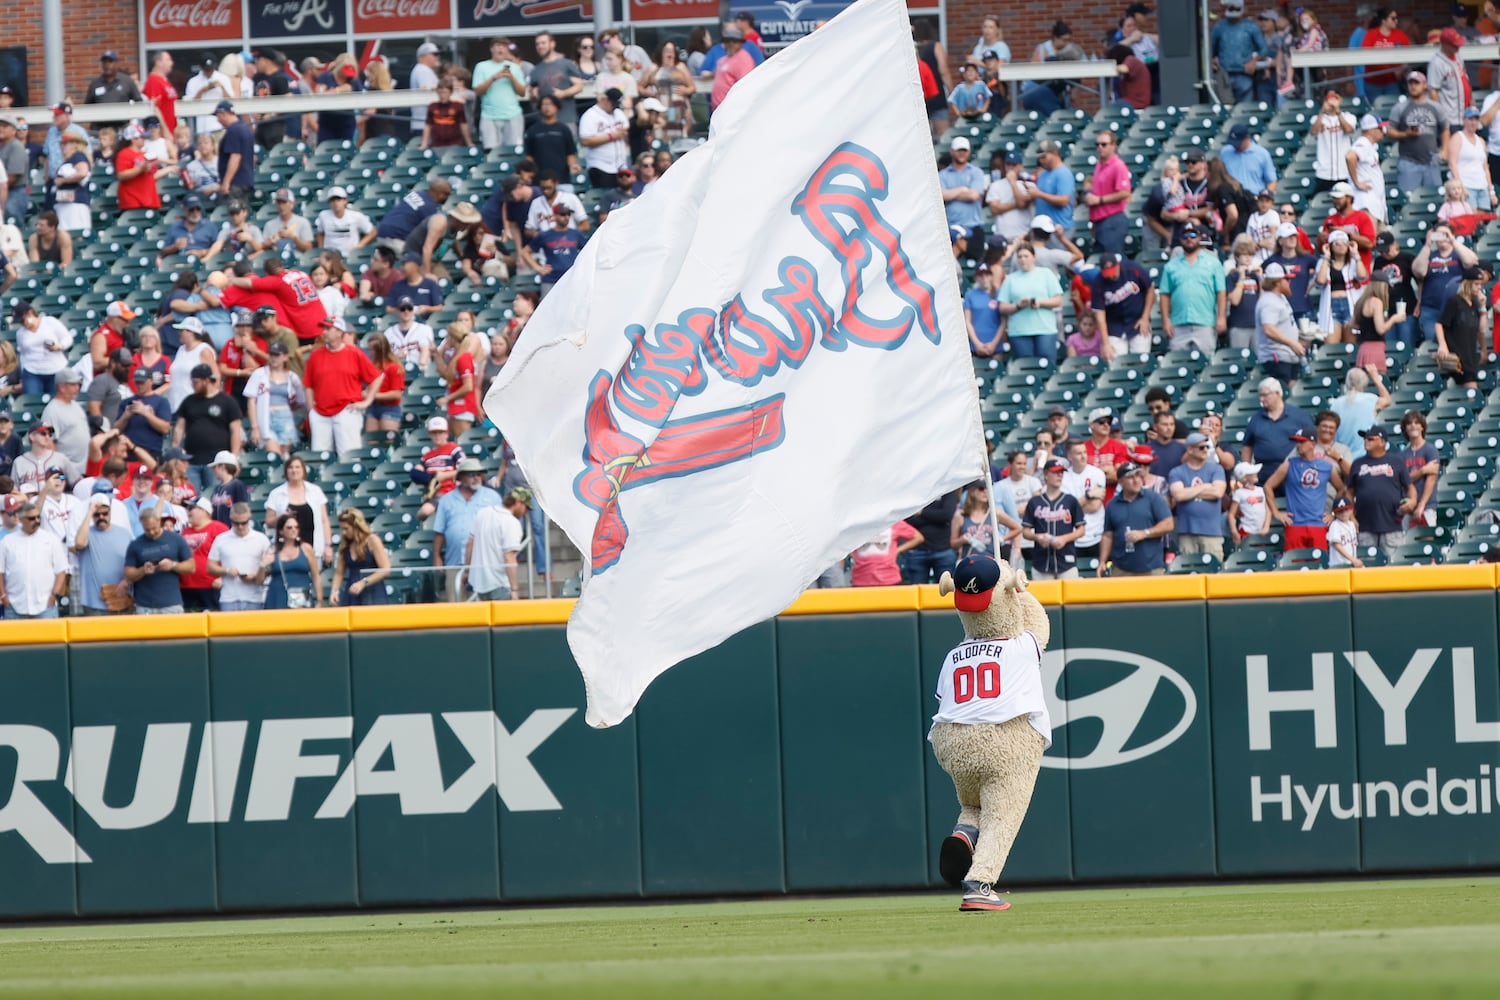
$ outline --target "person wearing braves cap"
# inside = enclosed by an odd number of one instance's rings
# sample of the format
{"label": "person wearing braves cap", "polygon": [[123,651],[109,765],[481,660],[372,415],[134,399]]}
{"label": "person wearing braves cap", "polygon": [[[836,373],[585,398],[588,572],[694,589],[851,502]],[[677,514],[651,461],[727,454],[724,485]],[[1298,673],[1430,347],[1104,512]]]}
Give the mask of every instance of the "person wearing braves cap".
{"label": "person wearing braves cap", "polygon": [[1085,515],[1078,500],[1063,490],[1063,480],[1068,467],[1062,460],[1054,458],[1047,461],[1043,467],[1043,490],[1029,499],[1022,517],[1023,537],[1031,543],[1032,577],[1039,580],[1077,579],[1075,543],[1085,534]]}
{"label": "person wearing braves cap", "polygon": [[1465,41],[1463,35],[1452,26],[1440,31],[1438,40],[1439,50],[1429,61],[1426,68],[1426,79],[1427,92],[1441,108],[1451,131],[1460,129],[1462,113],[1468,104],[1471,90],[1467,70],[1459,52]]}
{"label": "person wearing braves cap", "polygon": [[[128,74],[120,71],[118,54],[112,50],[107,50],[100,54],[100,74],[88,83],[84,104],[115,104],[141,102],[144,98],[134,79]],[[117,122],[102,122],[98,124],[120,124]]]}
{"label": "person wearing braves cap", "polygon": [[[1304,425],[1290,434],[1295,452],[1281,461],[1264,486],[1269,517],[1287,528],[1284,536],[1286,549],[1304,548],[1327,549],[1326,520],[1330,483],[1335,495],[1345,492],[1345,484],[1334,461],[1316,454],[1315,430]],[[1277,490],[1284,491],[1287,510],[1282,513],[1277,504]]]}
{"label": "person wearing braves cap", "polygon": [[1222,560],[1224,556],[1222,531],[1220,525],[1221,503],[1228,486],[1227,476],[1215,456],[1215,443],[1204,434],[1194,432],[1186,438],[1183,462],[1171,470],[1167,477],[1169,493],[1175,514],[1178,545],[1177,551],[1182,554],[1208,554]]}
{"label": "person wearing braves cap", "polygon": [[1356,249],[1367,274],[1372,264],[1372,252],[1377,233],[1374,221],[1369,214],[1354,207],[1353,202],[1354,188],[1346,181],[1336,183],[1331,190],[1333,209],[1325,220],[1321,230],[1320,240],[1326,249],[1336,232],[1342,232]]}
{"label": "person wearing braves cap", "polygon": [[1332,517],[1327,530],[1328,558],[1328,568],[1352,567],[1361,569],[1365,564],[1358,554],[1360,545],[1359,537],[1361,533],[1356,518],[1355,504],[1348,497],[1340,496],[1333,502]]}
{"label": "person wearing braves cap", "polygon": [[120,133],[122,143],[114,158],[116,177],[119,182],[118,193],[118,205],[121,210],[138,209],[161,209],[162,201],[157,185],[157,174],[162,164],[146,155],[146,132],[139,123],[131,122]]}
{"label": "person wearing braves cap", "polygon": [[222,99],[215,107],[214,116],[223,127],[223,135],[219,143],[218,156],[219,196],[247,203],[254,192],[255,146],[253,134],[249,126],[236,111],[232,101]]}
{"label": "person wearing braves cap", "polygon": [[1309,124],[1309,132],[1316,140],[1315,170],[1315,192],[1329,191],[1336,182],[1351,179],[1346,157],[1358,128],[1356,117],[1342,109],[1343,95],[1339,89],[1331,87],[1324,92],[1318,113]]}
{"label": "person wearing braves cap", "polygon": [[323,342],[308,357],[303,377],[304,389],[307,398],[311,446],[314,451],[333,451],[342,456],[354,452],[360,446],[365,414],[385,377],[359,348],[347,343],[345,321],[335,318],[325,320]]}
{"label": "person wearing braves cap", "polygon": [[[219,59],[211,52],[204,52],[199,55],[194,64],[197,68],[197,73],[188,79],[184,87],[183,98],[188,101],[218,102],[239,97],[238,88],[230,77],[218,69]],[[193,131],[195,135],[211,134],[222,130],[224,126],[213,113],[196,116],[193,120]]]}
{"label": "person wearing braves cap", "polygon": [[173,255],[181,253],[189,257],[206,259],[214,243],[218,228],[205,220],[204,200],[197,194],[189,194],[180,201],[181,216],[169,224],[163,237],[163,242],[157,256],[158,263]]}
{"label": "person wearing braves cap", "polygon": [[1212,354],[1217,344],[1217,336],[1227,330],[1227,287],[1224,269],[1212,252],[1203,252],[1205,234],[1192,222],[1183,225],[1180,236],[1182,255],[1173,257],[1163,269],[1158,285],[1158,296],[1163,322],[1163,332],[1168,337],[1171,350],[1196,349],[1205,354]]}
{"label": "person wearing braves cap", "polygon": [[375,240],[377,227],[365,213],[349,208],[349,194],[343,186],[335,185],[328,189],[325,196],[329,206],[320,212],[317,219],[317,245],[322,248],[335,250],[347,257]]}
{"label": "person wearing braves cap", "polygon": [[[988,242],[993,247],[1008,245],[1029,232],[1035,212],[1035,198],[1032,192],[1032,185],[1023,179],[1022,172],[1024,157],[1022,149],[1017,147],[1006,151],[997,150],[991,160],[991,175],[995,177],[986,190],[984,199],[994,218],[992,234]],[[995,158],[1002,160],[1000,175],[994,176]]]}
{"label": "person wearing braves cap", "polygon": [[1407,94],[1392,111],[1386,137],[1398,141],[1397,183],[1401,191],[1410,191],[1420,187],[1439,187],[1442,182],[1440,152],[1448,132],[1448,125],[1457,123],[1457,118],[1450,119],[1428,91],[1426,75],[1413,69],[1406,76]]}
{"label": "person wearing braves cap", "polygon": [[1228,99],[1237,104],[1252,99],[1255,88],[1255,75],[1258,61],[1267,58],[1270,50],[1256,21],[1244,17],[1244,0],[1223,0],[1223,16],[1214,24],[1210,39],[1210,50],[1214,69],[1227,75],[1231,90],[1230,94],[1219,94],[1221,100]]}
{"label": "person wearing braves cap", "polygon": [[981,230],[984,193],[989,186],[988,175],[971,161],[971,144],[968,138],[960,136],[953,138],[949,148],[949,162],[938,173],[948,226],[961,226],[971,234],[968,255],[976,261],[982,257],[985,241]]}
{"label": "person wearing braves cap", "polygon": [[939,594],[952,596],[963,627],[964,640],[944,656],[936,691],[938,704],[928,736],[936,760],[953,781],[960,810],[951,835],[940,846],[938,865],[943,881],[962,888],[961,912],[1003,911],[1011,905],[994,890],[1026,813],[1045,750],[1053,739],[1040,663],[1052,631],[1045,610],[1027,590],[1027,579],[1008,564],[982,556],[962,560],[939,580]]}
{"label": "person wearing braves cap", "polygon": [[311,223],[295,211],[296,201],[295,195],[290,189],[282,188],[274,192],[273,199],[278,215],[264,226],[265,235],[277,252],[282,253],[292,251],[303,253],[312,248],[314,241],[314,233]]}
{"label": "person wearing braves cap", "polygon": [[1134,261],[1115,254],[1105,254],[1100,257],[1098,270],[1089,277],[1090,303],[1095,324],[1109,346],[1104,360],[1127,353],[1144,353],[1150,351],[1151,333],[1150,315],[1155,304],[1156,289],[1147,271]]}
{"label": "person wearing braves cap", "polygon": [[105,316],[100,325],[90,336],[89,346],[94,375],[101,375],[108,369],[110,356],[126,346],[125,334],[129,324],[137,318],[137,313],[121,298],[107,304]]}
{"label": "person wearing braves cap", "polygon": [[1262,270],[1260,300],[1256,303],[1254,345],[1257,361],[1271,379],[1294,383],[1301,373],[1301,361],[1307,354],[1290,302],[1287,297],[1288,283],[1286,272],[1280,264],[1270,263]]}
{"label": "person wearing braves cap", "polygon": [[1376,424],[1360,432],[1365,444],[1365,454],[1354,460],[1350,467],[1348,488],[1359,525],[1359,545],[1377,547],[1389,558],[1393,558],[1404,539],[1403,519],[1417,507],[1418,499],[1417,490],[1410,478],[1403,456],[1388,451],[1387,431],[1382,425]]}
{"label": "person wearing braves cap", "polygon": [[607,87],[597,94],[594,105],[582,114],[579,120],[579,142],[584,148],[584,158],[591,189],[608,190],[617,187],[617,172],[630,164],[629,133],[629,119],[621,106],[625,95],[618,87]]}
{"label": "person wearing braves cap", "polygon": [[193,484],[195,495],[207,495],[212,489],[216,479],[214,472],[215,456],[227,452],[237,456],[241,452],[243,444],[242,410],[234,398],[221,391],[219,373],[210,364],[197,364],[190,371],[192,394],[181,401],[174,415],[173,444],[188,454],[187,475]]}
{"label": "person wearing braves cap", "polygon": [[1105,524],[1100,546],[1098,576],[1150,576],[1165,574],[1165,537],[1174,530],[1175,517],[1162,494],[1142,489],[1146,467],[1127,461],[1119,468],[1119,490],[1105,508]]}
{"label": "person wearing braves cap", "polygon": [[1359,133],[1345,153],[1344,162],[1347,172],[1345,179],[1354,189],[1353,208],[1366,212],[1379,224],[1387,223],[1388,214],[1385,182],[1378,145],[1385,137],[1385,125],[1378,116],[1366,112],[1359,121]]}
{"label": "person wearing braves cap", "polygon": [[560,202],[553,206],[552,229],[540,232],[525,246],[520,249],[521,265],[541,276],[541,294],[545,297],[573,264],[582,250],[586,234],[570,226],[571,210],[567,204]]}
{"label": "person wearing braves cap", "polygon": [[1444,375],[1460,387],[1473,389],[1478,387],[1483,356],[1482,347],[1486,308],[1483,289],[1484,271],[1476,264],[1469,264],[1462,270],[1456,293],[1445,303],[1434,327],[1437,343],[1437,360]]}

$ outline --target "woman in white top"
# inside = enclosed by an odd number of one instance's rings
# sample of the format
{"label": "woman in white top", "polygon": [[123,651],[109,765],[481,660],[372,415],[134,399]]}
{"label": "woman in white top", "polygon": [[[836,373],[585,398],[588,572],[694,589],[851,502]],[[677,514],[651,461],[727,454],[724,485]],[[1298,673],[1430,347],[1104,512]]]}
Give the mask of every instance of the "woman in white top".
{"label": "woman in white top", "polygon": [[288,368],[289,356],[283,344],[273,344],[268,351],[268,364],[256,369],[248,379],[244,393],[251,425],[251,444],[282,457],[300,445],[298,426],[298,411],[305,407],[306,397],[300,377]]}
{"label": "woman in white top", "polygon": [[202,323],[195,317],[189,317],[178,322],[176,326],[181,344],[170,366],[168,388],[166,396],[168,404],[174,415],[180,405],[193,392],[191,371],[200,364],[210,366],[217,376],[218,371],[215,354],[211,342],[206,336]]}
{"label": "woman in white top", "polygon": [[1471,106],[1464,111],[1462,131],[1450,134],[1444,154],[1451,176],[1460,181],[1468,192],[1470,204],[1479,212],[1491,211],[1497,203],[1485,141],[1478,136],[1481,114]]}
{"label": "woman in white top", "polygon": [[73,333],[54,317],[40,315],[30,303],[24,301],[16,305],[13,316],[19,323],[16,334],[16,347],[20,362],[23,392],[27,394],[51,394],[55,390],[55,375],[68,365],[66,353],[73,342]]}
{"label": "woman in white top", "polygon": [[318,291],[318,296],[324,307],[329,319],[342,319],[347,308],[348,298],[339,284],[331,281],[328,269],[320,262],[312,269],[309,276]]}
{"label": "woman in white top", "polygon": [[310,539],[315,555],[325,564],[331,564],[334,553],[329,526],[327,497],[321,488],[307,480],[307,469],[303,460],[295,455],[287,459],[284,470],[286,480],[270,492],[265,503],[267,530],[273,533],[275,524],[283,514],[290,514],[297,518],[299,525],[311,526]]}

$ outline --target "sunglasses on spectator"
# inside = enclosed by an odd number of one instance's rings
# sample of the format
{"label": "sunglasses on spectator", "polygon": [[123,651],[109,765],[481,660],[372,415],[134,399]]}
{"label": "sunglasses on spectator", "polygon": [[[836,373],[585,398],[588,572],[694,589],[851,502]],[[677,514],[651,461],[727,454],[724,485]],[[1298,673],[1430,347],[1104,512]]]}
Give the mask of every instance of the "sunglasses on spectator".
{"label": "sunglasses on spectator", "polygon": [[252,523],[249,519],[239,520],[232,519],[231,523],[237,527],[244,526],[248,526]]}
{"label": "sunglasses on spectator", "polygon": [[21,517],[20,520],[25,523],[38,523],[41,519],[39,515],[32,515]]}

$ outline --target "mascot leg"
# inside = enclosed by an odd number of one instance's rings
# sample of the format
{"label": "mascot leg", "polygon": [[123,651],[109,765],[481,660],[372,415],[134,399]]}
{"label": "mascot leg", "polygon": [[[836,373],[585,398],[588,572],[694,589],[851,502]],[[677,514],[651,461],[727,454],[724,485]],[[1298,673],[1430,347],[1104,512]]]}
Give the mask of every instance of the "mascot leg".
{"label": "mascot leg", "polygon": [[999,878],[1029,806],[1044,750],[1044,740],[1025,717],[1018,717],[999,725],[972,727],[986,731],[989,763],[981,788],[980,834],[973,861],[965,880],[993,885]]}
{"label": "mascot leg", "polygon": [[953,833],[942,842],[939,854],[939,869],[942,879],[952,887],[959,887],[971,866],[981,820],[981,790],[985,781],[983,770],[983,740],[977,730],[988,728],[938,722],[933,728],[931,738],[935,757],[953,781],[960,809]]}

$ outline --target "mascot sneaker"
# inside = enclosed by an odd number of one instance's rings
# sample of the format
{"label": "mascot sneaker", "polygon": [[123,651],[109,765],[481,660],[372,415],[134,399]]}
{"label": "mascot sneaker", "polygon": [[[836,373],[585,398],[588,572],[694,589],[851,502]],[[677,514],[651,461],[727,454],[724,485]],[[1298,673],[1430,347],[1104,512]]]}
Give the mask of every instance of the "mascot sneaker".
{"label": "mascot sneaker", "polygon": [[960,908],[961,912],[997,911],[1009,909],[1010,903],[996,893],[991,884],[974,881],[963,881],[964,893]]}
{"label": "mascot sneaker", "polygon": [[974,826],[962,825],[955,828],[950,836],[944,839],[940,848],[939,865],[940,875],[949,886],[958,887],[963,881],[971,865],[975,845],[978,838],[978,831]]}

